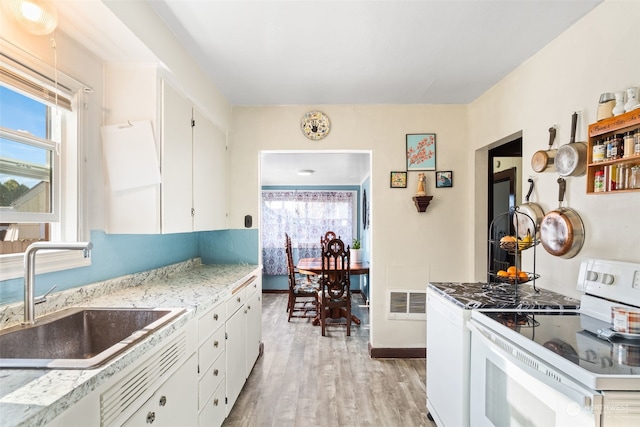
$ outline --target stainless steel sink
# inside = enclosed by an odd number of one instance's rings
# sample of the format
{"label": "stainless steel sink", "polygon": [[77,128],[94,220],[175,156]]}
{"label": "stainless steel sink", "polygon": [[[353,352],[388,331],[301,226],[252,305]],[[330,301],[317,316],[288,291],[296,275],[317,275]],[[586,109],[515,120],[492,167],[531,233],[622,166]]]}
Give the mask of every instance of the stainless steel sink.
{"label": "stainless steel sink", "polygon": [[0,331],[0,368],[91,369],[99,366],[144,338],[185,311],[183,308],[178,309],[102,308],[70,308],[39,318],[35,325],[17,326]]}

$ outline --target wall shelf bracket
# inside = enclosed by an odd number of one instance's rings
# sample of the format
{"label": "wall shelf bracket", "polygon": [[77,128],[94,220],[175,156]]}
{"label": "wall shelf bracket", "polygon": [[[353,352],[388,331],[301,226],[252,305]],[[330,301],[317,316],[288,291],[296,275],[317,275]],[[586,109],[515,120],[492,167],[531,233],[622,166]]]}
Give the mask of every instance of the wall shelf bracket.
{"label": "wall shelf bracket", "polygon": [[419,213],[420,212],[425,212],[433,197],[434,196],[416,196],[412,198]]}

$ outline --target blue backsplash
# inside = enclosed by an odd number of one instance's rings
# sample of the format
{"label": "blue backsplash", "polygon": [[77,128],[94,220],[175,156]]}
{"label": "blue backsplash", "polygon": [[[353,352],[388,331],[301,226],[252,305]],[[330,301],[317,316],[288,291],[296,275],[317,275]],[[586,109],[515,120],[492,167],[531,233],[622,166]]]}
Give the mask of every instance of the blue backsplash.
{"label": "blue backsplash", "polygon": [[[258,264],[258,229],[240,229],[202,232],[158,235],[120,235],[106,234],[102,231],[91,231],[91,240],[93,247],[91,254],[91,266],[56,272],[36,275],[36,295],[41,295],[53,286],[57,285],[55,292],[122,276],[149,270],[199,257],[204,264],[234,264],[239,263]],[[22,301],[24,285],[23,278],[0,281],[0,305]]]}

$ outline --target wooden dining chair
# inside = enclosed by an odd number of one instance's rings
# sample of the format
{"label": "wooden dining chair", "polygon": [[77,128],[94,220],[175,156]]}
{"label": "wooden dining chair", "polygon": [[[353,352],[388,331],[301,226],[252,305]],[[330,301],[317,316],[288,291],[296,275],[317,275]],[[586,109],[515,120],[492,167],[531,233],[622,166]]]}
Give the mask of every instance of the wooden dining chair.
{"label": "wooden dining chair", "polygon": [[337,237],[328,241],[326,245],[323,249],[322,258],[322,273],[320,277],[320,286],[321,290],[319,293],[318,306],[322,336],[326,335],[327,318],[335,319],[344,318],[345,323],[335,322],[331,322],[331,325],[336,324],[342,324],[346,325],[347,336],[350,336],[352,315],[351,310],[350,277],[350,259],[349,246],[345,247],[344,242]]}
{"label": "wooden dining chair", "polygon": [[290,236],[285,233],[285,246],[287,261],[288,284],[289,284],[287,309],[288,313],[288,322],[293,317],[315,318],[317,314],[318,296],[319,287],[317,281],[306,276],[300,277],[297,273],[294,265],[292,248]]}
{"label": "wooden dining chair", "polygon": [[331,231],[327,231],[324,236],[323,238],[321,235],[320,241],[321,245],[321,249],[324,249],[326,245],[330,240],[335,239],[340,237],[338,236],[337,236],[335,232]]}

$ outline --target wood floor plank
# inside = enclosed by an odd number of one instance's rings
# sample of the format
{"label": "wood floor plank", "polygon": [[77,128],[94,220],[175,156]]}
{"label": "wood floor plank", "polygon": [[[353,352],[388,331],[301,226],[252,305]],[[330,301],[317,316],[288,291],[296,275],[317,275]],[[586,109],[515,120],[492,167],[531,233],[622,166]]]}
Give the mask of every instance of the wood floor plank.
{"label": "wood floor plank", "polygon": [[337,325],[328,326],[326,337],[322,337],[319,326],[313,326],[310,319],[294,318],[287,322],[286,294],[265,293],[263,297],[263,331],[264,353],[258,360],[234,407],[222,426],[229,427],[290,427],[315,426],[344,427],[436,427],[427,417],[425,377],[426,367],[425,359],[371,359],[368,354],[369,331],[368,322],[368,308],[358,306],[363,303],[359,294],[354,295],[353,311],[362,321],[361,325],[351,325],[351,337],[346,337],[346,327]]}

